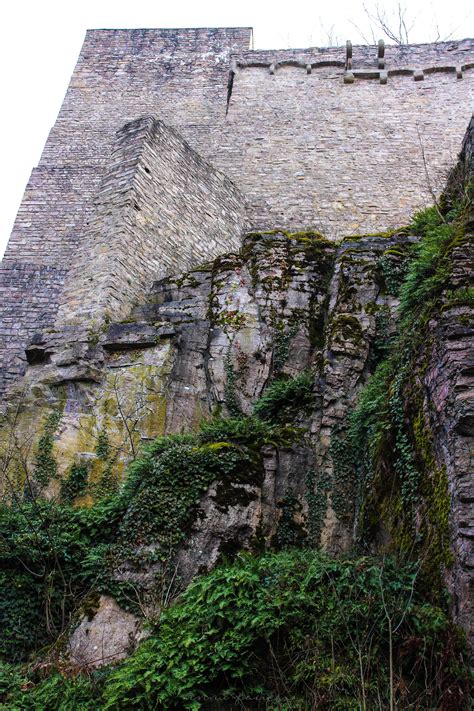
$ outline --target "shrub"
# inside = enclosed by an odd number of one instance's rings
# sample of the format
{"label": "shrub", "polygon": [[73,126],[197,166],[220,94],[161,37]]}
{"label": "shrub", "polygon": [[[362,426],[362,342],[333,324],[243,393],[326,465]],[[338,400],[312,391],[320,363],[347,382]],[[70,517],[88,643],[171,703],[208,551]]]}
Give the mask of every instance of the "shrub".
{"label": "shrub", "polygon": [[[259,557],[241,556],[233,565],[221,567],[193,582],[175,605],[164,614],[154,636],[149,639],[110,676],[104,691],[105,708],[205,708],[208,701],[247,698],[264,703],[276,699],[310,702],[320,709],[358,708],[364,699],[367,707],[387,706],[391,691],[405,707],[416,701],[422,708],[434,708],[443,694],[450,692],[462,708],[465,698],[465,675],[448,649],[452,639],[450,623],[439,609],[422,603],[414,590],[417,572],[411,567],[397,568],[390,559],[380,563],[368,558],[340,561],[312,552],[293,551]],[[396,690],[389,688],[390,643],[396,675]]]}
{"label": "shrub", "polygon": [[273,382],[267,387],[262,396],[254,406],[253,414],[260,419],[276,423],[293,421],[298,415],[309,413],[315,402],[313,386],[314,377],[308,372],[303,372],[294,378],[280,379]]}

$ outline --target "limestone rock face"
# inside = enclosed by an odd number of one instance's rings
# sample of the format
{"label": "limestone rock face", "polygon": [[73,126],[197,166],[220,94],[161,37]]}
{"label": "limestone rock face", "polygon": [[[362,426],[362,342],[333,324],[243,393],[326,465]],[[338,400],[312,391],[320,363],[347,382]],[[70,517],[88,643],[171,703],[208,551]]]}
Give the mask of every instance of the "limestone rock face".
{"label": "limestone rock face", "polygon": [[[314,398],[311,409],[299,415],[295,424],[306,432],[300,443],[263,449],[260,474],[251,481],[213,481],[198,503],[188,534],[172,561],[182,586],[226,556],[241,550],[259,550],[290,542],[309,543],[336,555],[349,551],[354,544],[360,494],[357,473],[344,448],[349,416],[360,391],[383,356],[396,329],[397,290],[405,271],[409,246],[417,238],[403,233],[345,240],[338,246],[315,233],[276,233],[248,234],[239,253],[222,256],[185,274],[152,283],[146,301],[135,308],[124,323],[111,324],[97,333],[91,342],[76,331],[41,335],[29,348],[29,366],[20,392],[18,424],[27,440],[35,442],[28,453],[32,466],[39,436],[54,422],[50,455],[56,465],[45,494],[60,497],[61,481],[67,480],[74,465],[87,468],[87,487],[74,498],[74,505],[88,505],[121,484],[127,464],[140,453],[142,446],[160,435],[193,432],[218,413],[228,417],[250,415],[269,383],[310,372]],[[453,504],[453,548],[457,557],[450,576],[458,617],[468,631],[472,620],[472,494],[472,325],[467,307],[458,304],[444,310],[430,326],[434,342],[424,374],[425,407],[431,430],[437,434],[437,458],[446,468]],[[70,640],[70,656],[91,665],[123,656],[140,635],[138,619],[122,611],[111,598],[102,598],[99,610],[91,620],[83,619]],[[151,592],[161,563],[137,568],[125,563],[117,573],[117,580],[135,582]],[[472,258],[463,247],[456,256],[453,279],[466,286],[472,279]],[[154,543],[141,542],[141,550],[154,554]]]}
{"label": "limestone rock face", "polygon": [[114,599],[108,596],[102,595],[99,599],[97,607],[88,614],[84,615],[68,641],[67,652],[70,661],[75,665],[92,668],[114,663],[128,655],[134,650],[138,641],[144,637],[139,620],[134,616],[120,608]]}
{"label": "limestone rock face", "polygon": [[[304,371],[312,372],[316,405],[302,425],[308,430],[303,452],[280,454],[270,482],[267,475],[260,496],[259,513],[249,511],[236,517],[250,519],[244,537],[248,541],[262,525],[270,538],[276,523],[274,503],[268,501],[268,491],[275,491],[277,500],[295,496],[306,515],[306,528],[313,542],[336,554],[351,547],[354,509],[353,481],[347,479],[332,444],[334,434],[344,430],[348,413],[394,328],[394,314],[397,303],[386,284],[387,264],[395,276],[403,266],[404,249],[412,239],[402,234],[391,237],[359,239],[337,246],[312,233],[283,234],[278,232],[248,235],[240,253],[227,255],[182,276],[164,279],[153,285],[146,301],[122,324],[112,324],[97,335],[96,342],[72,341],[70,331],[37,337],[30,350],[30,365],[22,385],[23,428],[38,438],[54,412],[59,414],[50,455],[55,459],[57,481],[68,477],[73,464],[88,467],[88,491],[77,497],[76,504],[88,504],[107,486],[119,486],[125,465],[138,454],[142,445],[159,435],[192,431],[218,411],[231,416],[249,413],[271,379],[293,377]],[[230,539],[232,515],[221,516],[206,504],[206,536]],[[319,498],[318,515],[308,522],[307,486]],[[194,535],[192,546],[213,560],[212,544],[199,542],[203,531]],[[48,491],[56,495],[59,487],[52,482]],[[283,460],[286,474],[280,473]]]}
{"label": "limestone rock face", "polygon": [[[473,514],[474,494],[474,314],[471,305],[461,300],[447,305],[430,325],[433,336],[433,343],[424,380],[432,430],[436,435],[437,460],[446,470],[451,500],[451,536],[454,555],[454,562],[448,576],[448,582],[453,597],[456,617],[465,629],[470,640],[474,640],[474,518]],[[474,283],[474,239],[472,235],[464,240],[462,246],[453,250],[453,270],[451,279],[453,287],[462,288]]]}

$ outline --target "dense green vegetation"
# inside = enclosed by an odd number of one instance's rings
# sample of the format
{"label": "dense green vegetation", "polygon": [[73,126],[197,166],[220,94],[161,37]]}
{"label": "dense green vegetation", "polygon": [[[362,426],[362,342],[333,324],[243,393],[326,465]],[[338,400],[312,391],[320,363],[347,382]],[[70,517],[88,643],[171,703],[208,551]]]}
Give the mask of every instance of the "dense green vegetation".
{"label": "dense green vegetation", "polygon": [[314,405],[315,399],[313,387],[314,375],[309,372],[304,372],[294,378],[279,379],[273,382],[265,391],[254,407],[254,415],[262,420],[279,423],[290,421],[297,416],[311,410]]}
{"label": "dense green vegetation", "polygon": [[[0,656],[11,661],[25,660],[31,652],[56,639],[68,624],[75,610],[91,592],[109,592],[127,609],[139,603],[136,585],[117,580],[114,571],[125,561],[132,571],[153,562],[162,564],[164,577],[159,584],[165,585],[167,566],[195,520],[197,503],[212,481],[222,482],[220,504],[226,506],[226,497],[234,496],[239,486],[261,483],[263,475],[261,447],[288,445],[301,435],[298,430],[286,424],[273,424],[253,417],[234,420],[217,419],[203,425],[199,434],[158,438],[131,466],[126,483],[120,492],[103,499],[91,508],[77,508],[67,505],[76,490],[68,479],[62,488],[60,501],[46,501],[40,498],[17,498],[9,505],[0,505],[0,625],[3,632],[0,641]],[[146,542],[146,551],[140,548]]]}
{"label": "dense green vegetation", "polygon": [[42,682],[39,670],[26,673],[4,665],[0,672],[0,690],[10,709],[90,709],[94,708],[191,709],[224,708],[275,709],[355,709],[388,708],[391,700],[399,707],[458,709],[465,707],[467,682],[456,634],[443,611],[422,601],[416,587],[416,570],[412,567],[398,567],[389,559],[377,562],[369,558],[335,561],[314,551],[296,551],[237,558],[233,564],[218,566],[213,572],[194,581],[174,605],[164,613],[152,636],[126,661],[110,671],[64,679],[57,672]]}

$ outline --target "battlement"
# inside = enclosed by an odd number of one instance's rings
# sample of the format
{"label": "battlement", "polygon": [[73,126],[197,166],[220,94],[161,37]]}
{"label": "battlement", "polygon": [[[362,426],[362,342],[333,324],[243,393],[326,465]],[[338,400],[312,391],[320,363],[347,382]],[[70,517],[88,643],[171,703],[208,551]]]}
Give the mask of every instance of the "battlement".
{"label": "battlement", "polygon": [[346,84],[353,83],[355,79],[379,80],[380,84],[386,84],[389,78],[401,76],[411,77],[416,81],[423,80],[427,75],[441,73],[453,74],[456,79],[462,79],[464,72],[474,69],[474,40],[468,39],[462,41],[412,45],[386,45],[381,39],[377,46],[353,46],[349,40],[344,47],[297,49],[272,51],[247,51],[233,57],[232,72],[250,68],[260,68],[267,69],[271,75],[283,68],[292,67],[302,69],[308,74],[328,67],[341,69],[341,78]]}
{"label": "battlement", "polygon": [[[209,255],[235,248],[237,225],[244,222],[251,228],[319,229],[330,239],[395,227],[408,221],[413,212],[432,202],[432,192],[439,192],[458,153],[471,114],[474,95],[474,40],[394,47],[351,47],[253,51],[251,28],[204,28],[194,29],[89,30],[57,120],[50,133],[39,164],[32,172],[0,271],[2,362],[4,383],[14,378],[24,365],[24,348],[36,331],[53,327],[60,304],[77,302],[83,292],[83,268],[101,243],[112,261],[102,262],[101,297],[88,291],[89,307],[106,308],[127,270],[145,280],[124,289],[123,303],[114,305],[114,312],[125,313],[128,299],[138,300],[149,272],[135,266],[131,247],[159,275],[190,267],[208,253],[191,247],[205,240],[192,217],[201,215],[196,195],[190,202],[194,213],[184,210],[187,195],[193,196],[193,182],[184,180],[186,159],[202,193],[209,192],[202,224],[210,231],[210,218],[214,219],[222,238],[213,232]],[[131,176],[122,184],[117,173],[111,182],[119,132],[141,118],[166,128],[184,148],[169,183],[173,188],[166,198],[160,226],[155,216],[161,212],[159,191],[147,184],[145,193],[154,211],[137,215],[122,206],[117,212],[112,194],[130,197],[138,185]],[[127,226],[118,239],[110,241],[111,225],[123,219]],[[157,178],[166,175],[156,153]],[[184,240],[189,240],[187,251],[173,249]],[[215,177],[225,175],[229,189]],[[195,174],[200,160],[206,169]],[[189,220],[189,231],[184,228],[182,218]]]}

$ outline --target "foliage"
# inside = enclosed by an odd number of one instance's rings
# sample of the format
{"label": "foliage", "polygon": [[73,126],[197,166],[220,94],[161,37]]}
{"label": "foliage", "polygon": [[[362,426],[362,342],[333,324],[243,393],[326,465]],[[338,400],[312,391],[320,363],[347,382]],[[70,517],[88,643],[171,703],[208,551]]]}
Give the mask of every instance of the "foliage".
{"label": "foliage", "polygon": [[24,668],[8,664],[0,663],[0,709],[11,711],[27,711],[37,709],[41,709],[45,711],[96,711],[97,707],[96,693],[100,693],[97,683],[103,680],[84,675],[67,677],[54,670],[44,681],[36,674],[29,672]]}
{"label": "foliage", "polygon": [[[0,662],[0,708],[4,707],[4,703],[8,698],[12,703],[12,699],[22,687],[26,680],[26,675],[23,670],[19,665],[11,664]],[[11,703],[9,708],[12,708]]]}
{"label": "foliage", "polygon": [[429,419],[424,408],[423,373],[430,354],[429,323],[434,314],[442,312],[443,304],[463,297],[464,289],[449,290],[453,248],[463,241],[462,209],[458,208],[443,216],[437,208],[430,208],[416,216],[411,227],[411,232],[422,236],[411,248],[412,252],[399,293],[400,302],[398,336],[389,341],[388,352],[370,379],[349,419],[347,457],[353,460],[358,477],[361,508],[359,532],[362,543],[374,539],[381,527],[390,534],[392,550],[422,560],[421,574],[428,596],[439,599],[442,592],[441,569],[451,562],[448,531],[449,496],[446,475],[436,467],[433,438],[429,429]]}
{"label": "foliage", "polygon": [[123,540],[134,545],[158,543],[165,557],[183,540],[186,531],[192,521],[192,506],[197,503],[212,481],[223,477],[234,478],[241,468],[248,470],[252,468],[251,458],[245,450],[227,441],[208,443],[171,441],[158,457],[145,455],[131,466],[126,492],[129,497],[127,510],[120,526],[120,534]]}
{"label": "foliage", "polygon": [[8,660],[18,660],[26,657],[29,652],[61,633],[68,620],[76,599],[82,592],[80,561],[84,558],[93,540],[81,524],[81,516],[78,512],[44,501],[35,501],[13,506],[0,506],[0,560],[2,571],[0,602],[0,627],[4,633],[1,638],[0,655]]}
{"label": "foliage", "polygon": [[38,442],[34,468],[34,480],[38,482],[42,487],[46,486],[52,478],[56,477],[57,464],[53,454],[53,450],[54,436],[59,425],[62,415],[61,411],[55,411],[50,414],[46,420],[42,434]]}
{"label": "foliage", "polygon": [[166,569],[196,518],[200,498],[214,480],[219,483],[219,500],[221,505],[234,484],[259,483],[263,476],[261,448],[265,446],[289,446],[301,433],[290,425],[273,424],[254,417],[238,419],[216,419],[203,425],[197,434],[160,437],[130,466],[127,479],[121,491],[104,498],[90,508],[75,508],[69,505],[84,490],[88,468],[76,464],[61,485],[61,501],[17,500],[10,506],[0,505],[0,563],[1,567],[0,608],[0,626],[5,632],[0,641],[0,657],[15,661],[28,658],[32,651],[56,639],[69,624],[75,611],[91,590],[113,594],[126,609],[134,606],[139,587],[118,579],[115,572],[122,564],[137,570],[150,563],[159,563]]}
{"label": "foliage", "polygon": [[[207,575],[196,578],[174,605],[164,612],[153,635],[115,670],[75,677],[54,672],[44,680],[27,671],[7,665],[0,667],[0,690],[8,708],[81,709],[97,708],[112,709],[195,709],[211,707],[225,708],[239,699],[242,708],[296,708],[347,709],[387,707],[392,692],[398,707],[467,709],[467,673],[463,663],[465,649],[446,616],[439,609],[422,601],[416,588],[416,569],[412,566],[399,567],[391,560],[359,559],[335,560],[314,551],[293,551],[256,557],[241,555],[233,564],[219,567]],[[389,663],[394,669],[393,689],[389,689]]]}
{"label": "foliage", "polygon": [[331,441],[329,451],[333,462],[334,468],[333,480],[331,488],[331,496],[332,506],[339,520],[345,521],[349,524],[354,511],[354,502],[357,491],[357,484],[356,477],[354,473],[354,462],[350,439],[345,431],[342,427],[333,427],[332,432]]}
{"label": "foliage", "polygon": [[[237,699],[243,708],[292,709],[387,708],[393,695],[399,708],[438,708],[449,711],[468,707],[462,643],[440,607],[440,569],[449,563],[449,503],[446,471],[437,465],[420,382],[430,345],[427,326],[431,316],[445,306],[472,303],[472,291],[450,285],[451,249],[463,238],[456,212],[443,217],[435,208],[417,216],[410,230],[422,238],[404,255],[387,253],[381,267],[387,292],[400,295],[399,334],[389,338],[377,356],[381,361],[345,425],[332,432],[330,454],[334,463],[334,481],[328,481],[320,470],[307,473],[310,540],[318,541],[329,492],[338,518],[344,521],[357,501],[360,543],[373,542],[382,529],[394,552],[420,562],[399,567],[390,559],[333,560],[313,551],[287,549],[308,544],[297,524],[300,502],[288,495],[279,502],[282,518],[271,543],[286,552],[255,557],[244,556],[195,580],[172,607],[164,611],[150,638],[132,656],[113,671],[75,676],[69,669],[45,670],[0,663],[0,709],[183,708],[223,708]],[[133,573],[152,563],[167,575],[174,556],[197,520],[200,498],[215,481],[215,502],[224,507],[234,486],[260,485],[263,479],[262,447],[290,447],[303,435],[294,420],[314,406],[313,376],[308,372],[291,379],[281,375],[297,325],[288,329],[276,325],[273,369],[278,378],[269,384],[250,417],[242,417],[236,391],[238,378],[228,352],[224,365],[227,375],[226,400],[231,419],[214,418],[196,433],[158,438],[133,462],[122,490],[109,493],[88,510],[70,506],[87,486],[87,468],[76,464],[62,483],[59,503],[26,497],[0,509],[0,658],[18,663],[32,658],[32,653],[59,639],[91,592],[108,592],[128,609],[141,591],[115,574],[122,567]],[[35,479],[45,486],[56,473],[53,444],[61,413],[53,413],[46,421],[35,458]],[[359,321],[350,315],[336,324],[343,337],[362,337]],[[106,431],[98,435],[96,454],[106,462],[110,454]],[[221,326],[238,329],[244,325],[230,311]]]}
{"label": "foliage", "polygon": [[292,495],[288,495],[278,502],[278,506],[280,510],[280,515],[278,521],[278,527],[271,541],[273,550],[280,550],[288,548],[305,546],[307,542],[307,534],[306,529],[301,522],[305,519],[302,515],[302,506],[299,500]]}
{"label": "foliage", "polygon": [[[225,709],[225,701],[240,698],[245,709],[245,699],[269,709],[284,701],[325,709],[360,708],[363,698],[367,707],[388,706],[389,624],[391,620],[397,702],[404,707],[416,702],[419,708],[466,708],[466,675],[460,663],[463,651],[442,611],[421,602],[416,591],[416,571],[411,567],[399,569],[388,559],[378,563],[370,558],[336,561],[314,552],[294,551],[257,557],[242,556],[233,564],[218,568],[193,582],[175,605],[164,613],[154,635],[105,680],[101,705],[109,709],[150,708],[199,709],[214,701]],[[441,704],[444,698],[451,698],[451,706]],[[33,692],[35,696],[42,690],[42,684]]]}
{"label": "foliage", "polygon": [[449,247],[454,239],[456,226],[454,222],[445,222],[434,207],[422,212],[413,221],[413,231],[421,231],[422,239],[413,246],[414,257],[409,263],[406,276],[400,290],[400,312],[402,323],[406,329],[413,329],[417,322],[424,321],[423,316],[427,318],[425,312],[432,310],[435,301],[447,284],[451,269],[451,264]]}
{"label": "foliage", "polygon": [[439,609],[422,601],[416,587],[417,571],[413,566],[398,567],[390,558],[379,561],[369,558],[335,560],[313,551],[291,551],[260,556],[240,555],[233,564],[217,567],[213,572],[195,579],[174,605],[163,613],[157,628],[132,656],[103,676],[67,678],[55,672],[44,681],[32,679],[25,685],[25,671],[0,666],[0,691],[9,702],[8,708],[81,709],[97,708],[122,709],[173,709],[226,708],[226,703],[239,699],[243,708],[290,708],[347,709],[388,707],[390,661],[395,671],[393,692],[398,707],[437,708],[454,711],[467,708],[467,677],[463,661],[464,648],[446,616]]}
{"label": "foliage", "polygon": [[255,416],[261,419],[275,423],[293,420],[297,415],[309,411],[315,400],[313,386],[314,378],[310,372],[303,372],[294,378],[280,379],[273,382],[266,388],[262,396],[255,405],[253,411]]}
{"label": "foliage", "polygon": [[237,387],[238,377],[232,359],[231,347],[230,346],[224,358],[224,371],[226,376],[225,383],[224,394],[225,402],[228,412],[231,417],[237,418],[241,416],[242,412],[237,394]]}
{"label": "foliage", "polygon": [[275,374],[279,374],[288,360],[291,340],[295,337],[299,329],[299,325],[296,321],[287,329],[282,321],[275,324],[274,331],[273,364],[273,370]]}
{"label": "foliage", "polygon": [[310,469],[307,473],[305,478],[306,492],[306,499],[308,510],[307,520],[308,536],[309,542],[314,546],[319,546],[320,542],[320,538],[327,510],[328,501],[327,499],[332,487],[332,482],[326,471],[321,469]]}
{"label": "foliage", "polygon": [[73,502],[75,498],[86,491],[88,480],[88,466],[84,464],[73,464],[70,469],[67,478],[61,480],[60,488],[61,498],[64,502]]}
{"label": "foliage", "polygon": [[386,250],[379,261],[379,265],[383,278],[385,289],[388,294],[396,296],[405,278],[406,272],[408,266],[407,259],[410,253],[406,250],[392,248]]}
{"label": "foliage", "polygon": [[96,450],[96,454],[98,458],[104,461],[108,459],[110,452],[110,444],[108,435],[105,429],[99,432],[97,439]]}
{"label": "foliage", "polygon": [[240,446],[258,450],[264,446],[289,446],[301,436],[302,432],[297,428],[287,424],[271,423],[254,416],[255,417],[221,419],[217,418],[208,422],[202,423],[199,438],[200,442],[209,442],[228,441]]}

